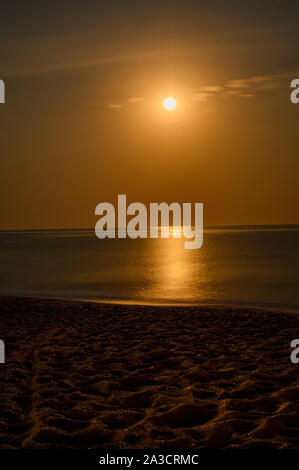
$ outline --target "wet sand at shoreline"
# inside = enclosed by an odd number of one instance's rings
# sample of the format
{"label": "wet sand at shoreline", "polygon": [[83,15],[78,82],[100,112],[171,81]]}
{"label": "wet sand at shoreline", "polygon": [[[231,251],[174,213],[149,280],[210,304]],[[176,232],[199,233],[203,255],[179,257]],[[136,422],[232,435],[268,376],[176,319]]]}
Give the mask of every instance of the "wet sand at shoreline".
{"label": "wet sand at shoreline", "polygon": [[0,338],[6,342],[6,364],[0,364],[0,448],[49,448],[53,447],[96,448],[218,448],[299,448],[299,366],[290,362],[290,340],[299,337],[299,315],[236,307],[189,307],[120,305],[73,301],[1,297],[0,302]]}

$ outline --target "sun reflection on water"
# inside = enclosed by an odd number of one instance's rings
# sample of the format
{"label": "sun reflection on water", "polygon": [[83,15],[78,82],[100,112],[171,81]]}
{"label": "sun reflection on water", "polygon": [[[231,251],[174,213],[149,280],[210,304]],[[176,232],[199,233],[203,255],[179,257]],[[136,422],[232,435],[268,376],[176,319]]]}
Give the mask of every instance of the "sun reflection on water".
{"label": "sun reflection on water", "polygon": [[[207,295],[208,275],[204,259],[199,250],[196,254],[196,260],[195,262],[193,250],[188,250],[184,248],[185,239],[173,238],[173,235],[180,233],[182,227],[174,227],[170,229],[170,239],[164,239],[150,240],[148,247],[148,273],[147,280],[148,287],[143,289],[139,296],[149,300],[154,299],[159,299],[162,301],[170,300],[180,302],[187,301],[191,302],[204,300]],[[201,256],[203,262],[199,262]]]}

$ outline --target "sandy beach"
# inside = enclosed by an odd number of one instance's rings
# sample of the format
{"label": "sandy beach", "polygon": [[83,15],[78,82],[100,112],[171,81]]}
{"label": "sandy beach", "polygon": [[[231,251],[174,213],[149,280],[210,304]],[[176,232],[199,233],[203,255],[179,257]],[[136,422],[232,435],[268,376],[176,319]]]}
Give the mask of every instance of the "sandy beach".
{"label": "sandy beach", "polygon": [[0,338],[6,342],[6,364],[0,364],[0,448],[54,448],[61,447],[86,448],[217,448],[299,448],[299,367],[290,362],[290,341],[299,336],[299,315],[241,308],[140,306],[104,304],[89,302],[2,297],[0,301]]}

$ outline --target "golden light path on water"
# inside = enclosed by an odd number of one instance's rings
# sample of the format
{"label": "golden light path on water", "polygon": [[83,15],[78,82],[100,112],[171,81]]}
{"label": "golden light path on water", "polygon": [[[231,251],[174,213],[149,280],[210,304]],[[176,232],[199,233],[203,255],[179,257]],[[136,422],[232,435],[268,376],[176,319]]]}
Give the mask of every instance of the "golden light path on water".
{"label": "golden light path on water", "polygon": [[44,231],[0,233],[0,254],[2,261],[0,268],[2,278],[1,291],[4,295],[82,299],[108,302],[156,304],[197,304],[242,305],[275,309],[298,312],[298,287],[293,280],[299,278],[297,265],[293,263],[294,256],[298,256],[298,229],[275,228],[269,229],[205,229],[202,248],[188,250],[184,248],[184,239],[143,238],[139,239],[117,239],[109,238],[99,241],[91,230]]}
{"label": "golden light path on water", "polygon": [[[194,261],[194,255],[192,251],[184,248],[185,239],[173,238],[173,234],[180,231],[180,227],[175,227],[170,229],[170,239],[165,239],[151,240],[152,243],[148,244],[148,273],[149,287],[136,294],[145,299],[159,299],[163,301],[169,300],[178,302],[182,301],[193,302],[195,299],[204,301],[210,294],[210,285],[208,272],[203,255],[202,262]],[[197,257],[201,257],[199,252]]]}

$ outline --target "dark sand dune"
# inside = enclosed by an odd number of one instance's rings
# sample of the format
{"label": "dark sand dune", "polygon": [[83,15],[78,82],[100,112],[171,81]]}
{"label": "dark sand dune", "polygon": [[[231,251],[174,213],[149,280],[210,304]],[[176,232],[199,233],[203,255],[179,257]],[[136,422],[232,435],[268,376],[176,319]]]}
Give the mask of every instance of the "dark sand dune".
{"label": "dark sand dune", "polygon": [[278,448],[299,448],[299,367],[290,362],[290,341],[299,336],[299,316],[295,314],[282,314],[246,309],[190,307],[164,307],[109,305],[87,302],[2,298],[0,302],[0,338],[5,339],[7,364],[0,364],[0,448],[26,447],[35,448],[64,447],[165,448],[210,447],[233,448],[269,447]]}

